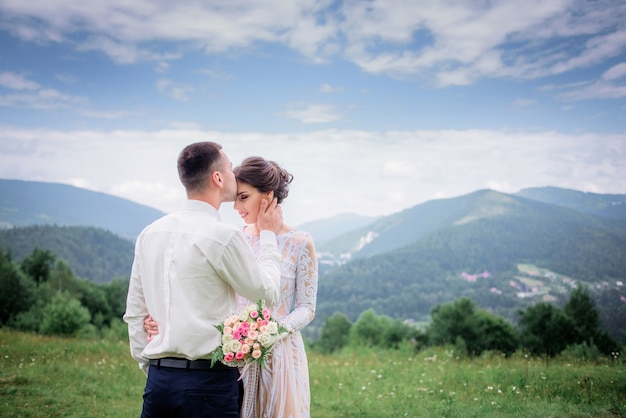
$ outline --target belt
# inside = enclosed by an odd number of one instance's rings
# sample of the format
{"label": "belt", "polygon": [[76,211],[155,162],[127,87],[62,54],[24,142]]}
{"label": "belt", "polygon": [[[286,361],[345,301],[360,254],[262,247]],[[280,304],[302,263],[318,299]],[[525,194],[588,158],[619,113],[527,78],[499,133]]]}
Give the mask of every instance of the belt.
{"label": "belt", "polygon": [[198,360],[190,360],[181,358],[177,358],[167,357],[169,358],[151,359],[149,361],[150,366],[181,369],[194,370],[219,370],[234,369],[218,361],[211,368],[211,360],[200,359]]}

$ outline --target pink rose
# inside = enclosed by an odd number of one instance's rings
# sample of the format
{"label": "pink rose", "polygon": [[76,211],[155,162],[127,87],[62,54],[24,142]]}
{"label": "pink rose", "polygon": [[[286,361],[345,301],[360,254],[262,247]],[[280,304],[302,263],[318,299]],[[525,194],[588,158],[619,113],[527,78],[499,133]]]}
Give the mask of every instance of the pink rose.
{"label": "pink rose", "polygon": [[234,356],[235,355],[231,352],[225,354],[224,359],[227,362],[231,362],[233,360]]}
{"label": "pink rose", "polygon": [[258,337],[259,333],[255,330],[250,330],[248,334],[248,337],[252,340],[256,340]]}
{"label": "pink rose", "polygon": [[242,360],[244,357],[244,353],[242,351],[238,351],[235,355],[235,359],[238,360]]}
{"label": "pink rose", "polygon": [[262,354],[261,350],[256,350],[252,351],[252,356],[254,359],[258,359],[260,358]]}
{"label": "pink rose", "polygon": [[263,318],[268,319],[269,319],[271,315],[268,309],[264,308],[262,311],[262,314]]}
{"label": "pink rose", "polygon": [[250,346],[248,344],[244,344],[243,346],[242,344],[241,352],[245,354],[248,354],[246,353],[250,352]]}
{"label": "pink rose", "polygon": [[250,315],[250,317],[254,319],[258,317],[258,312],[256,311],[251,311],[249,315]]}

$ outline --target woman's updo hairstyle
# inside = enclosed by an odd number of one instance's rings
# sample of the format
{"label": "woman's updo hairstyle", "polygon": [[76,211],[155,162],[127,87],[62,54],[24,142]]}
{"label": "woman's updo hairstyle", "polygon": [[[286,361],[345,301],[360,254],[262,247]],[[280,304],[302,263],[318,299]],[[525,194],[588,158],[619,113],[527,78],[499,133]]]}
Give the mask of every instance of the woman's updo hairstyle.
{"label": "woman's updo hairstyle", "polygon": [[246,158],[241,165],[235,168],[234,171],[237,181],[250,185],[262,193],[273,191],[276,198],[279,204],[288,196],[289,186],[293,179],[293,175],[279,166],[276,162],[265,160],[264,158],[255,156]]}

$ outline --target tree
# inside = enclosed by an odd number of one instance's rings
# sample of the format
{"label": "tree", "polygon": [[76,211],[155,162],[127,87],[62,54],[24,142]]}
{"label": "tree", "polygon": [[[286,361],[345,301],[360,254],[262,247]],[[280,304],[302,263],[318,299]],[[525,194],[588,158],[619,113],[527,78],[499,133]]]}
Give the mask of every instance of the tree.
{"label": "tree", "polygon": [[459,338],[463,340],[469,354],[475,354],[479,351],[478,342],[480,331],[479,323],[475,314],[476,308],[474,302],[468,298],[462,298],[454,302],[435,306],[431,311],[432,321],[427,331],[430,345],[437,345],[454,344]]}
{"label": "tree", "polygon": [[29,309],[34,300],[35,284],[30,278],[25,276],[18,266],[12,262],[10,252],[4,252],[0,247],[0,324],[5,324],[14,316]]}
{"label": "tree", "polygon": [[579,286],[571,291],[569,299],[563,308],[564,313],[572,319],[577,333],[575,342],[579,343],[583,341],[589,341],[589,339],[594,337],[598,330],[599,326],[599,315],[595,307],[595,304],[591,297],[587,286]]}
{"label": "tree", "polygon": [[565,349],[569,345],[575,343],[577,332],[573,320],[561,310],[548,303],[540,302],[535,305],[527,308],[522,314],[520,321],[521,330],[520,334],[522,346],[528,349],[535,354],[546,354],[550,356],[555,356]]}
{"label": "tree", "polygon": [[128,292],[129,280],[128,278],[124,279],[113,279],[110,283],[101,285],[104,289],[109,306],[111,311],[110,316],[111,322],[115,319],[121,319],[126,310],[126,297]]}
{"label": "tree", "polygon": [[50,276],[50,272],[56,258],[49,250],[42,250],[37,247],[36,246],[32,253],[23,259],[21,265],[22,270],[34,280],[38,284],[45,282],[47,282]]}
{"label": "tree", "polygon": [[348,344],[350,331],[352,324],[345,314],[336,312],[330,317],[325,318],[324,325],[321,331],[320,338],[315,344],[323,353],[331,353],[342,348]]}
{"label": "tree", "polygon": [[73,298],[65,292],[57,293],[44,309],[44,318],[40,330],[42,334],[52,334],[68,336],[75,334],[88,324],[91,318],[89,311],[81,305],[79,301]]}
{"label": "tree", "polygon": [[573,322],[576,333],[575,338],[575,343],[586,343],[590,346],[595,346],[603,353],[608,354],[613,351],[617,350],[618,345],[608,333],[600,328],[600,321],[599,314],[596,308],[595,303],[591,297],[587,286],[579,286],[570,292],[570,298],[564,306],[563,311]]}
{"label": "tree", "polygon": [[432,311],[432,321],[427,331],[429,342],[434,345],[453,344],[470,355],[478,355],[487,350],[497,350],[509,354],[513,353],[518,347],[518,337],[515,328],[508,322],[502,318],[477,308],[472,300],[468,298],[462,298],[454,302],[436,306]]}
{"label": "tree", "polygon": [[519,345],[519,337],[517,332],[513,325],[503,318],[481,310],[477,310],[477,316],[480,330],[479,351],[488,350],[496,350],[509,355],[515,352]]}
{"label": "tree", "polygon": [[369,347],[380,346],[383,340],[382,335],[384,330],[383,325],[372,309],[363,312],[352,327],[350,331],[350,342],[359,345],[364,345]]}

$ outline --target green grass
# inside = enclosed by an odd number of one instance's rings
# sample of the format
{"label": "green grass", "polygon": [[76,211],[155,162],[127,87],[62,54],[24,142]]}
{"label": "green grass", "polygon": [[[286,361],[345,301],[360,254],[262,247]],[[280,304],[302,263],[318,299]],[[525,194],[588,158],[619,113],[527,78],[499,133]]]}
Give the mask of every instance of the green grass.
{"label": "green grass", "polygon": [[[518,354],[510,358],[495,355],[474,359],[458,359],[451,350],[437,348],[415,353],[407,348],[398,351],[348,350],[332,355],[309,354],[313,418],[354,417],[626,417],[626,365],[622,359],[604,359],[597,362],[587,362],[564,358],[550,360],[531,358]],[[144,376],[130,356],[127,343],[104,340],[66,339],[19,333],[0,329],[0,417],[137,417],[141,409]]]}

